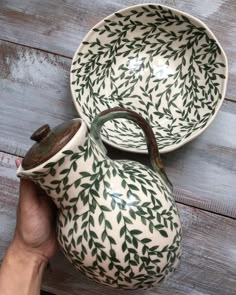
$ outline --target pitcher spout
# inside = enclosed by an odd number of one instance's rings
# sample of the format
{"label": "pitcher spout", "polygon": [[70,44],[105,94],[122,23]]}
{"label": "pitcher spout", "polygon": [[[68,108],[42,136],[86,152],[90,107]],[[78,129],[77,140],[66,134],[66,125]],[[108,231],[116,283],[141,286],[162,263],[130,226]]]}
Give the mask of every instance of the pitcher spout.
{"label": "pitcher spout", "polygon": [[[61,202],[65,196],[65,192],[68,191],[68,187],[70,184],[70,180],[73,179],[73,172],[77,171],[77,166],[76,161],[79,157],[80,152],[82,151],[87,143],[88,137],[88,131],[85,123],[80,119],[74,119],[74,121],[79,121],[79,129],[74,135],[72,139],[59,151],[49,159],[43,163],[31,169],[24,169],[24,165],[22,163],[17,170],[17,176],[22,178],[31,180],[37,184],[51,197],[58,208],[61,207]],[[73,165],[70,164],[73,162]]]}

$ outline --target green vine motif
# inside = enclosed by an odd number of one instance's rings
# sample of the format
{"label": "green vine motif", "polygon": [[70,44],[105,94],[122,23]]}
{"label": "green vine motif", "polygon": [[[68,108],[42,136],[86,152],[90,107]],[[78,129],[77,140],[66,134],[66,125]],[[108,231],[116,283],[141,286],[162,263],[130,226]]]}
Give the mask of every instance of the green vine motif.
{"label": "green vine motif", "polygon": [[[32,179],[40,184],[50,196],[53,191],[58,194],[60,194],[62,190],[67,191],[73,184],[69,185],[68,183],[69,179],[69,175],[72,169],[75,173],[77,170],[77,161],[82,157],[85,159],[91,156],[92,150],[85,150],[80,145],[80,153],[75,153],[70,150],[66,150],[62,152],[63,156],[59,160],[55,162],[50,162],[43,166],[44,171],[40,172],[34,171],[33,174]],[[56,180],[52,180],[49,184],[45,184],[45,180],[48,176],[55,177],[57,168],[59,170],[61,175],[60,179]],[[66,162],[70,163],[69,167],[64,169],[60,171],[60,167]],[[67,201],[69,196],[65,194],[59,201],[62,201],[64,197]]]}
{"label": "green vine motif", "polygon": [[[161,151],[171,145],[178,144],[199,130],[205,127],[215,112],[222,98],[222,88],[225,78],[225,65],[221,50],[216,41],[209,34],[207,30],[184,15],[179,15],[166,7],[151,5],[144,5],[118,13],[104,20],[104,24],[94,27],[94,35],[90,34],[73,61],[72,70],[72,87],[77,105],[85,116],[87,122],[91,122],[98,113],[105,109],[117,106],[129,108],[136,111],[148,121],[154,130]],[[125,148],[136,148],[142,151],[146,150],[146,145],[144,137],[137,128],[133,122],[125,122],[113,120],[111,124],[102,129],[102,136],[115,145]],[[161,59],[164,66],[173,70],[163,76],[156,66]]]}
{"label": "green vine motif", "polygon": [[[150,287],[158,281],[162,281],[169,272],[173,272],[180,257],[181,231],[178,217],[178,213],[171,195],[171,189],[166,186],[162,177],[158,178],[154,172],[138,163],[130,161],[113,161],[104,156],[93,139],[89,137],[84,146],[78,146],[76,150],[63,150],[61,158],[57,161],[52,161],[46,164],[41,171],[34,174],[34,180],[41,183],[41,185],[51,196],[56,195],[59,206],[58,223],[58,239],[66,256],[72,263],[89,277],[99,282],[117,287],[128,288],[131,284],[136,288],[145,288]],[[161,263],[165,256],[166,265],[164,269]],[[161,247],[156,241],[163,239]],[[118,187],[118,192],[114,185]]]}
{"label": "green vine motif", "polygon": [[[128,173],[133,182],[143,182],[142,189],[147,195],[144,184],[148,183],[151,186],[151,181],[147,179],[143,180],[144,175],[141,175],[140,171],[137,166],[132,168],[134,173],[140,173],[138,177],[131,175],[125,166],[126,174],[122,169],[118,169],[114,164],[109,165],[105,161],[97,165],[98,169],[94,169],[92,173],[82,173],[82,179],[88,179],[83,185],[87,192],[83,191],[83,197],[88,196],[83,201],[84,206],[89,202],[89,209],[84,212],[80,215],[75,215],[73,219],[77,221],[82,218],[82,223],[81,227],[82,231],[78,237],[76,245],[81,245],[82,249],[79,258],[82,262],[88,254],[85,246],[83,246],[83,242],[88,243],[88,247],[92,249],[91,256],[95,258],[90,270],[89,275],[94,278],[93,271],[98,270],[101,276],[106,278],[107,283],[113,284],[124,287],[122,281],[130,282],[130,277],[134,276],[134,272],[133,268],[139,264],[140,271],[149,269],[149,276],[156,274],[160,274],[160,268],[156,265],[149,265],[152,258],[146,259],[147,253],[151,258],[150,254],[162,258],[164,252],[168,252],[168,272],[172,265],[179,257],[175,253],[179,248],[180,234],[178,234],[179,239],[174,249],[166,247],[160,251],[156,251],[158,247],[149,248],[148,243],[152,241],[147,238],[138,238],[142,232],[138,230],[130,230],[128,226],[134,222],[131,220],[141,216],[143,224],[149,223],[149,229],[152,234],[156,229],[164,237],[168,236],[164,228],[168,227],[168,221],[172,231],[178,227],[177,223],[172,222],[173,214],[177,214],[172,205],[168,211],[164,210],[156,217],[152,214],[163,206],[157,198],[154,202],[154,195],[152,198],[153,208],[149,202],[141,204],[139,197],[135,193],[138,189],[135,184],[128,183]],[[120,210],[117,216],[117,224],[124,223],[120,230],[120,238],[125,234],[125,241],[122,245],[122,251],[125,252],[128,248],[128,252],[125,257],[125,261],[127,265],[125,269],[121,265],[121,261],[119,260],[113,247],[117,243],[113,237],[107,233],[114,228],[111,223],[106,217],[107,212],[115,211],[117,206]],[[114,177],[118,175],[122,177],[123,187],[127,189],[127,195],[131,195],[136,200],[128,204],[123,198],[123,196],[113,192],[109,193],[110,184],[103,179]],[[90,226],[95,226],[92,215],[99,215],[98,220],[99,225],[104,228],[100,238],[104,244],[108,239],[110,251],[107,253],[102,243],[98,242],[99,238],[95,231],[90,230]],[[101,206],[97,200],[99,200],[99,194],[92,190],[96,183],[96,190],[99,190],[99,185],[95,180],[104,181],[106,189],[103,194],[103,198],[111,202],[109,206]],[[115,274],[115,279],[109,276],[102,266],[105,260],[110,262],[108,267],[110,271],[116,269]],[[70,231],[72,239],[68,239],[67,246],[71,252],[70,245],[74,245],[76,241],[72,238],[75,226],[74,224]],[[135,249],[140,243],[143,248],[143,256],[139,258]],[[126,212],[128,206],[130,217],[123,215],[122,211]],[[155,218],[159,223],[156,227],[153,222]],[[140,286],[145,280],[145,275],[139,284]],[[160,225],[163,218],[165,225]],[[151,263],[156,263],[160,260],[157,259]],[[74,259],[76,264],[78,254]],[[133,210],[132,206],[138,210]],[[94,212],[99,209],[99,213]],[[90,180],[94,180],[93,184]],[[87,185],[89,181],[91,185]],[[103,165],[102,170],[100,165]],[[156,192],[152,191],[152,194]]]}

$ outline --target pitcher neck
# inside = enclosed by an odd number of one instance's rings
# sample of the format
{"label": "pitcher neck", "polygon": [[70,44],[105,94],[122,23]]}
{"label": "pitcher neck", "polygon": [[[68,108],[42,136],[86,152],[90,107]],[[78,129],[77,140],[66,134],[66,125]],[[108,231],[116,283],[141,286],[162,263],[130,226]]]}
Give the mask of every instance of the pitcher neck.
{"label": "pitcher neck", "polygon": [[76,164],[72,167],[70,167],[70,163],[72,159],[76,159],[78,155],[84,148],[87,143],[88,139],[88,131],[85,122],[80,119],[77,119],[81,121],[81,125],[79,129],[69,143],[66,144],[63,149],[62,149],[47,161],[40,165],[32,169],[28,170],[24,170],[22,166],[19,167],[17,171],[17,176],[25,179],[29,179],[39,185],[53,200],[57,207],[60,207],[60,199],[63,193],[63,189],[69,181],[69,177],[70,169],[75,169]]}

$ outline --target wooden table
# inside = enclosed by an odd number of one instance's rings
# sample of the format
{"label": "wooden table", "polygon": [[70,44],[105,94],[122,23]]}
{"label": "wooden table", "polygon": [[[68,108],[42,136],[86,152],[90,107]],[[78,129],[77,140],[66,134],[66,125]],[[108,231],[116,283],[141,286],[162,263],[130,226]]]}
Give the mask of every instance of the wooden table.
{"label": "wooden table", "polygon": [[[32,132],[43,124],[48,123],[52,126],[77,116],[71,97],[69,83],[69,72],[72,55],[89,29],[104,17],[124,7],[144,2],[140,0],[105,0],[101,1],[75,0],[0,0],[0,156],[0,257],[1,259],[13,235],[19,182],[15,175],[15,160],[17,156],[23,156],[31,145],[29,138]],[[204,21],[213,31],[225,50],[229,60],[229,81],[226,97],[220,111],[211,126],[198,138],[176,151],[163,155],[163,159],[167,172],[175,187],[175,196],[183,223],[184,243],[182,262],[175,274],[161,286],[149,291],[136,291],[136,295],[201,295],[205,294],[220,295],[236,294],[236,87],[236,2],[232,0],[202,1],[193,0],[151,1],[165,4],[187,12]],[[122,295],[130,293],[104,287],[88,280],[72,268],[60,253],[51,261],[51,270],[46,271],[43,289],[53,293],[62,295],[77,294],[83,295],[92,294]],[[128,158],[130,154],[109,149],[109,154],[114,158]],[[147,158],[141,155],[132,155],[132,158],[145,163]]]}

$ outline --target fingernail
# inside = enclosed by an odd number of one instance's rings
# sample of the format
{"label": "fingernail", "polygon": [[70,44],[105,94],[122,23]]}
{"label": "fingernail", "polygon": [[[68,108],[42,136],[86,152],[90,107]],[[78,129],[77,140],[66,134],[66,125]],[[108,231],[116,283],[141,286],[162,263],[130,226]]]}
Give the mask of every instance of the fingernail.
{"label": "fingernail", "polygon": [[21,158],[17,158],[15,162],[17,168],[21,165],[22,159]]}

